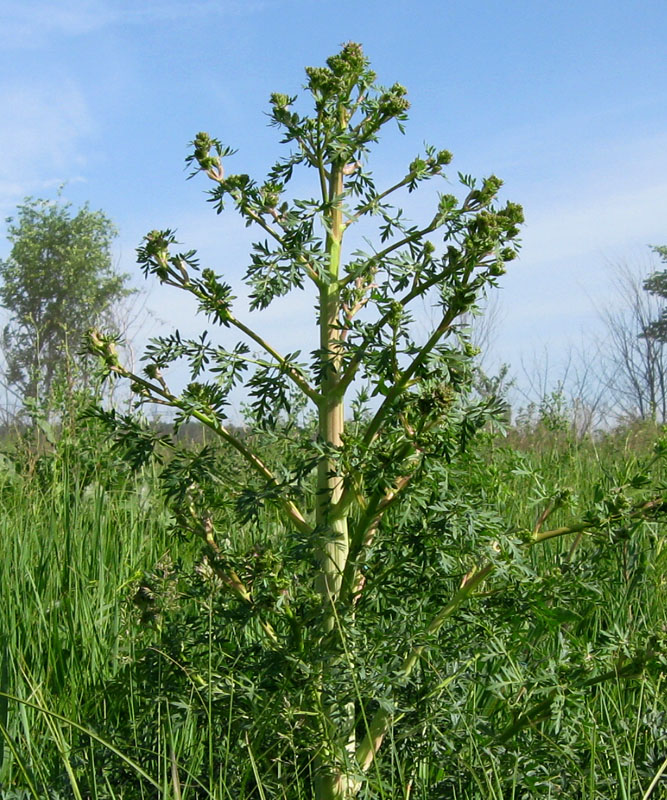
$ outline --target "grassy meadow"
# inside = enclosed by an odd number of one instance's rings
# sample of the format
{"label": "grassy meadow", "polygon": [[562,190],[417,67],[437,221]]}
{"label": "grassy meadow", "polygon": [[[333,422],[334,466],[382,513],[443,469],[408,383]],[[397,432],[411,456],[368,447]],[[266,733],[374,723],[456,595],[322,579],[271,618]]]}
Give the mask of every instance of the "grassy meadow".
{"label": "grassy meadow", "polygon": [[[258,683],[246,664],[253,637],[241,639],[238,629],[254,624],[229,605],[228,595],[207,566],[198,544],[180,535],[155,479],[156,465],[131,468],[105,441],[92,420],[37,446],[28,438],[6,446],[0,469],[0,690],[0,799],[84,799],[306,798],[311,764],[300,762],[295,741],[308,734],[297,715],[275,732],[275,704],[288,668],[277,656]],[[439,648],[426,658],[393,713],[403,723],[360,795],[366,798],[493,800],[536,797],[599,800],[667,798],[667,656],[667,548],[659,522],[641,521],[632,529],[610,529],[606,542],[597,537],[553,538],[507,569],[507,573],[469,600],[439,633]],[[483,433],[457,468],[464,477],[460,493],[482,497],[490,515],[501,512],[509,530],[535,526],[548,508],[551,527],[567,523],[575,512],[594,507],[600,488],[647,480],[662,486],[662,466],[652,447],[660,431],[635,426],[583,441],[540,424],[499,435]],[[287,532],[268,510],[245,526],[228,531],[238,550],[264,560]],[[424,594],[429,592],[427,568],[424,564]]]}

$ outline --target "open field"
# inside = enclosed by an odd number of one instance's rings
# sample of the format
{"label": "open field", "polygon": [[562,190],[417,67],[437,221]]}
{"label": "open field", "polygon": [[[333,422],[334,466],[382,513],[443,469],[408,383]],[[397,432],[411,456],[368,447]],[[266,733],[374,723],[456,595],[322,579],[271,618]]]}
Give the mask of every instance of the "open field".
{"label": "open field", "polygon": [[[241,630],[255,625],[205,567],[198,543],[178,537],[149,465],[135,472],[105,450],[92,427],[67,435],[37,458],[28,448],[14,447],[3,461],[0,479],[0,603],[3,763],[0,773],[0,798],[12,798],[296,798],[307,797],[310,764],[299,762],[297,738],[308,735],[298,715],[276,710],[290,667],[283,652],[259,671]],[[667,726],[666,592],[667,562],[664,532],[657,523],[643,521],[630,529],[609,529],[608,537],[557,538],[516,561],[456,612],[398,701],[393,715],[402,723],[360,796],[402,798],[585,798],[591,800],[664,797]],[[552,528],[566,523],[574,511],[594,507],[600,487],[625,483],[654,458],[650,445],[657,431],[621,430],[594,444],[543,430],[512,432],[507,440],[485,434],[457,468],[454,514],[463,536],[467,497],[482,498],[491,522],[498,513],[511,528],[532,527],[549,503],[562,503],[548,521]],[[288,534],[268,511],[242,529],[229,530],[235,550],[268,562]],[[451,568],[453,587],[460,581],[458,558],[470,548],[453,537],[450,556],[442,551],[440,566],[423,560],[424,602],[429,603],[429,570]],[[399,616],[386,620],[388,650],[379,645],[369,662],[390,659],[395,633],[403,624]],[[656,462],[651,480],[661,486],[661,463]],[[384,579],[401,587],[400,570]],[[419,547],[412,547],[413,568],[417,568]]]}

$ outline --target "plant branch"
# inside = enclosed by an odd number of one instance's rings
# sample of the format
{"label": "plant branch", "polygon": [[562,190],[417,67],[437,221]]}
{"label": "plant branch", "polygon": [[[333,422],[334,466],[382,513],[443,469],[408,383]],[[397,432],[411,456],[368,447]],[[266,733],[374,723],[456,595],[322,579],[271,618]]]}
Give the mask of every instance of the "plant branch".
{"label": "plant branch", "polygon": [[[370,327],[362,342],[356,346],[354,354],[349,361],[339,382],[339,391],[345,392],[354,379],[368,348],[376,338],[378,333],[390,322],[394,313],[394,309],[390,309]],[[413,301],[424,294],[431,288],[439,283],[450,271],[449,267],[440,271],[427,280],[413,286],[411,290],[398,301],[401,307],[405,308]]]}
{"label": "plant branch", "polygon": [[[281,234],[272,227],[261,215],[250,208],[244,209],[244,213],[257,224],[266,232],[276,240],[279,244],[284,245],[284,240]],[[278,224],[282,224],[279,221]]]}
{"label": "plant branch", "polygon": [[429,339],[412,361],[403,372],[400,379],[395,382],[369,424],[365,434],[363,444],[368,447],[374,440],[382,426],[384,420],[391,409],[394,402],[406,389],[418,368],[423,364],[441,339],[449,329],[451,325],[460,312],[456,307],[452,307],[443,317],[440,323]]}
{"label": "plant branch", "polygon": [[[256,606],[249,591],[234,569],[225,569],[218,561],[217,556],[217,548],[209,542],[214,557],[208,561],[214,573],[227,588],[256,611]],[[275,630],[271,624],[260,616],[257,617],[259,625],[270,640],[273,645],[279,644]]]}
{"label": "plant branch", "polygon": [[[282,235],[265,220],[262,215],[248,206],[239,211],[244,216],[256,223],[260,227],[282,246],[285,247],[285,241]],[[299,256],[298,259],[304,267],[309,277],[319,288],[321,281],[317,273],[303,256]],[[285,232],[286,227],[281,221],[275,209],[271,209],[272,216]],[[172,283],[172,285],[182,285]]]}
{"label": "plant branch", "polygon": [[394,242],[390,245],[366,259],[352,272],[347,275],[344,279],[341,279],[341,284],[346,285],[355,280],[361,275],[368,271],[372,264],[379,263],[388,255],[413,241],[418,240],[427,235],[435,231],[442,224],[440,214],[437,214],[429,224],[423,228],[413,232]]}
{"label": "plant branch", "polygon": [[315,165],[318,171],[322,201],[324,205],[328,205],[329,199],[328,182],[331,176],[324,166],[323,151],[322,145],[326,143],[326,132],[324,135],[324,142],[322,142],[322,111],[318,108],[316,128],[317,126],[317,147],[314,149],[316,153],[316,160]]}
{"label": "plant branch", "polygon": [[322,401],[322,395],[317,392],[309,383],[303,374],[295,367],[289,364],[284,357],[279,354],[274,348],[253,330],[240,321],[230,312],[228,318],[229,323],[242,332],[256,343],[266,352],[278,362],[284,372],[317,407]]}
{"label": "plant branch", "polygon": [[[255,472],[262,476],[273,488],[280,489],[279,484],[272,472],[257,455],[238,438],[231,433],[213,414],[209,415],[183,401],[161,386],[152,383],[119,365],[110,366],[110,370],[140,386],[145,390],[144,397],[151,402],[158,402],[180,409],[196,419],[214,432],[242,455]],[[287,515],[301,533],[308,534],[312,533],[312,529],[301,512],[293,501],[281,498],[280,502]]]}
{"label": "plant branch", "polygon": [[[414,178],[411,172],[408,175],[386,190],[376,195],[373,199],[356,210],[355,213],[348,218],[345,223],[345,228],[357,221],[360,217],[364,215],[382,200],[391,194],[409,183]],[[407,243],[408,240],[403,243]]]}
{"label": "plant branch", "polygon": [[[497,736],[492,738],[488,743],[498,745],[506,743],[522,730],[544,720],[549,717],[552,705],[557,695],[557,688],[549,691],[546,698],[517,716],[514,721],[506,726]],[[619,663],[611,669],[600,675],[594,676],[582,682],[577,688],[587,688],[611,680],[636,678],[642,671],[645,665],[647,654],[643,653],[626,664]],[[571,691],[570,687],[566,687],[566,691]]]}
{"label": "plant branch", "polygon": [[[285,240],[273,227],[266,222],[261,215],[249,208],[244,211],[248,216],[252,220],[268,233],[280,244],[285,247]],[[311,280],[319,287],[322,282],[316,271],[308,261],[301,254],[297,260],[302,264]],[[281,223],[277,215],[274,212],[273,216],[281,227],[286,230],[285,226]]]}
{"label": "plant branch", "polygon": [[604,520],[592,519],[542,532],[536,531],[532,537],[534,544],[554,538],[575,533],[579,533],[594,528],[598,528],[603,524],[609,524],[622,519],[635,519],[640,518],[650,512],[663,511],[667,508],[667,502],[663,496],[636,504],[626,513],[619,512],[611,515]]}

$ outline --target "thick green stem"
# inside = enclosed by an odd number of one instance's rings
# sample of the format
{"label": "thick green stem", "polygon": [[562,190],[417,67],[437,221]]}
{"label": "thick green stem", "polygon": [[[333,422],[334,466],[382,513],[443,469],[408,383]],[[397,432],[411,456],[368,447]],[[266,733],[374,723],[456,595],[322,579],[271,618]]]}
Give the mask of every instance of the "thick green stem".
{"label": "thick green stem", "polygon": [[[339,324],[340,310],[340,287],[338,281],[341,259],[343,170],[341,165],[332,170],[330,196],[338,198],[331,211],[326,247],[329,258],[327,285],[320,289],[320,305],[321,401],[319,409],[319,435],[328,453],[319,461],[318,470],[317,526],[323,539],[320,555],[320,572],[318,587],[325,607],[330,607],[339,595],[349,546],[346,514],[333,514],[332,510],[341,498],[343,483],[333,452],[342,447],[344,423],[344,397],[339,388],[342,353],[341,329]],[[327,611],[325,629],[332,630],[334,622],[334,616]]]}
{"label": "thick green stem", "polygon": [[[317,581],[317,588],[322,598],[323,616],[321,632],[323,636],[333,631],[336,625],[335,604],[340,594],[349,548],[347,513],[335,513],[343,491],[343,479],[337,463],[336,452],[342,447],[344,426],[344,393],[339,386],[343,350],[340,320],[341,303],[339,278],[343,229],[342,195],[343,191],[343,164],[332,167],[328,196],[335,198],[328,222],[326,249],[329,259],[326,285],[321,285],[319,298],[320,372],[319,437],[325,447],[325,453],[318,465],[318,494],[316,512],[317,528],[322,541],[319,551],[320,570]],[[354,704],[346,704],[343,723],[333,723],[332,718],[340,715],[340,709],[324,708],[324,725],[325,739],[317,770],[316,800],[346,800],[353,795],[345,766],[353,757],[356,744],[354,737]]]}

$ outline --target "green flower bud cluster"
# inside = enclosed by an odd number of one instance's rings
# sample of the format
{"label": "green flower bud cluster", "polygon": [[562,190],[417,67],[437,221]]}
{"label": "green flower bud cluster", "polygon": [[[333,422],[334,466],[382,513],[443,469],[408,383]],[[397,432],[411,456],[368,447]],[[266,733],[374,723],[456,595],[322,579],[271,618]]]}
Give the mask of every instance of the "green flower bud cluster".
{"label": "green flower bud cluster", "polygon": [[268,181],[259,189],[259,198],[264,208],[269,209],[276,208],[280,200],[280,195],[283,188],[282,184],[275,182]]}
{"label": "green flower bud cluster", "polygon": [[347,42],[339,53],[327,58],[327,64],[333,74],[337,77],[350,77],[356,80],[367,69],[369,62],[365,56],[361,45],[354,42]]}
{"label": "green flower bud cluster", "polygon": [[483,180],[483,183],[481,191],[483,197],[488,198],[487,202],[493,199],[503,185],[503,181],[495,175],[491,175]]}
{"label": "green flower bud cluster", "polygon": [[199,132],[195,137],[192,144],[194,148],[193,156],[200,168],[202,170],[207,172],[211,170],[218,171],[222,168],[219,155],[211,156],[211,149],[218,143],[214,140],[205,132]]}
{"label": "green flower bud cluster", "polygon": [[417,407],[421,415],[426,416],[432,414],[439,416],[445,412],[452,406],[455,401],[457,396],[454,387],[448,383],[440,382],[433,385],[427,386],[417,401]]}
{"label": "green flower bud cluster", "polygon": [[336,93],[340,86],[340,82],[331,70],[323,67],[309,67],[305,70],[308,77],[308,87],[314,95],[319,95],[325,99],[330,97]]}
{"label": "green flower bud cluster", "polygon": [[467,209],[488,207],[495,198],[502,185],[502,181],[494,175],[483,180],[481,189],[471,189],[466,200],[466,205]]}
{"label": "green flower bud cluster", "polygon": [[203,270],[199,286],[201,291],[200,298],[200,307],[204,312],[213,316],[220,324],[227,325],[231,317],[231,309],[234,298],[229,285],[218,280],[216,273],[212,269],[208,268]]}
{"label": "green flower bud cluster", "polygon": [[145,235],[143,245],[137,249],[138,262],[143,265],[146,274],[151,273],[155,274],[161,280],[167,279],[169,272],[169,246],[175,242],[175,238],[172,231],[168,230],[162,231],[154,230]]}
{"label": "green flower bud cluster", "polygon": [[378,102],[378,111],[381,117],[388,119],[402,116],[410,107],[410,102],[406,99],[407,89],[400,84],[395,83],[389,90],[381,95]]}
{"label": "green flower bud cluster", "polygon": [[88,352],[102,359],[107,369],[112,370],[119,367],[119,360],[116,345],[116,339],[114,336],[105,334],[95,329],[90,328],[86,334],[86,344]]}
{"label": "green flower bud cluster", "polygon": [[281,93],[272,93],[270,97],[270,102],[273,108],[272,112],[272,116],[275,122],[288,126],[292,125],[296,126],[299,122],[299,118],[298,114],[289,112],[290,107],[297,98]]}
{"label": "green flower bud cluster", "polygon": [[490,204],[496,196],[501,187],[503,182],[494,174],[483,180],[482,187],[477,193],[478,200],[480,204],[485,206]]}
{"label": "green flower bud cluster", "polygon": [[245,174],[234,174],[228,176],[221,184],[222,190],[232,195],[235,192],[244,192],[251,183],[251,179],[249,175]]}
{"label": "green flower bud cluster", "polygon": [[508,202],[504,208],[497,212],[497,217],[499,218],[501,227],[506,237],[511,239],[519,235],[519,225],[523,224],[524,220],[524,215],[522,206],[516,203]]}
{"label": "green flower bud cluster", "polygon": [[395,300],[391,301],[389,316],[389,323],[394,329],[398,328],[400,324],[404,314],[404,309],[401,303]]}
{"label": "green flower bud cluster", "polygon": [[458,199],[453,194],[444,194],[439,197],[438,210],[438,214],[446,218],[458,205]]}
{"label": "green flower bud cluster", "polygon": [[211,137],[205,132],[199,132],[191,143],[194,152],[186,158],[186,164],[197,163],[197,168],[190,174],[191,178],[200,171],[204,172],[213,180],[218,181],[222,180],[224,173],[222,162],[222,158],[234,154],[235,150],[225,146],[217,139]]}
{"label": "green flower bud cluster", "polygon": [[160,263],[167,264],[168,258],[168,246],[174,242],[174,238],[170,231],[151,230],[144,238],[145,244],[143,250],[146,256]]}
{"label": "green flower bud cluster", "polygon": [[409,170],[410,174],[417,175],[425,173],[427,169],[427,162],[422,158],[418,157],[412,161],[409,166]]}
{"label": "green flower bud cluster", "polygon": [[442,166],[450,163],[453,157],[449,151],[445,150],[437,151],[432,147],[427,147],[425,156],[419,156],[410,163],[408,175],[409,182],[408,183],[409,191],[413,191],[419,181],[427,179],[442,173]]}
{"label": "green flower bud cluster", "polygon": [[130,388],[133,393],[142,396],[149,398],[150,394],[145,386],[135,381],[130,384]]}
{"label": "green flower bud cluster", "polygon": [[519,232],[518,226],[523,220],[523,212],[521,206],[509,202],[504,208],[497,211],[484,210],[476,214],[474,218],[470,219],[467,225],[467,247],[472,248],[478,246],[484,249],[493,248],[503,240],[516,238]]}
{"label": "green flower bud cluster", "polygon": [[185,388],[184,393],[191,402],[197,403],[199,402],[204,404],[207,399],[207,387],[200,382],[195,381],[189,383]]}
{"label": "green flower bud cluster", "polygon": [[488,211],[481,211],[468,221],[467,227],[468,233],[468,246],[472,248],[480,247],[483,251],[487,247],[493,247],[500,234],[500,228],[497,215]]}
{"label": "green flower bud cluster", "polygon": [[293,98],[285,94],[281,93],[272,93],[270,97],[270,102],[275,110],[287,110],[293,101]]}
{"label": "green flower bud cluster", "polygon": [[154,363],[148,363],[144,368],[144,372],[147,377],[152,380],[156,380],[159,374],[159,370],[158,366]]}
{"label": "green flower bud cluster", "polygon": [[[309,67],[305,69],[308,79],[308,87],[316,99],[316,107],[321,111],[324,105],[331,99],[345,102],[349,101],[349,94],[356,84],[361,92],[375,82],[376,74],[367,68],[369,63],[364,55],[361,45],[354,43],[347,43],[339,53],[329,58],[326,67]],[[334,107],[339,104],[334,101]]]}

